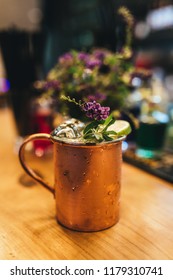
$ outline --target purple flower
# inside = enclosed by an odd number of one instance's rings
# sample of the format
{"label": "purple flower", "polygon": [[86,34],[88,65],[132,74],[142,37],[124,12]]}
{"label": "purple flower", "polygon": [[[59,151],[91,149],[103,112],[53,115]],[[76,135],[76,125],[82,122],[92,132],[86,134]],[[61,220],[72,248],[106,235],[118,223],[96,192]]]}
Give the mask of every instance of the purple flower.
{"label": "purple flower", "polygon": [[107,118],[109,114],[110,110],[110,108],[108,107],[103,107],[98,103],[95,101],[91,101],[93,102],[87,102],[82,105],[82,109],[86,114],[86,116],[92,119],[99,120],[103,120]]}
{"label": "purple flower", "polygon": [[61,64],[65,64],[63,63],[67,64],[71,63],[73,61],[73,57],[71,53],[65,53],[64,55],[60,56],[58,62]]}
{"label": "purple flower", "polygon": [[86,67],[90,69],[94,69],[96,67],[101,65],[102,64],[100,60],[96,58],[91,58],[87,61],[86,62]]}
{"label": "purple flower", "polygon": [[78,54],[78,59],[86,63],[89,57],[89,55],[87,53],[81,52]]}
{"label": "purple flower", "polygon": [[106,50],[98,50],[100,49],[96,50],[93,52],[93,54],[95,58],[101,60],[102,62],[105,57],[107,53]]}
{"label": "purple flower", "polygon": [[89,102],[96,100],[100,101],[104,101],[106,99],[106,95],[102,93],[98,92],[97,93],[89,95],[88,97],[88,101],[91,101]]}
{"label": "purple flower", "polygon": [[53,81],[46,81],[43,85],[42,89],[45,90],[53,89],[54,90],[59,90],[60,88],[60,82],[56,80],[51,80]]}

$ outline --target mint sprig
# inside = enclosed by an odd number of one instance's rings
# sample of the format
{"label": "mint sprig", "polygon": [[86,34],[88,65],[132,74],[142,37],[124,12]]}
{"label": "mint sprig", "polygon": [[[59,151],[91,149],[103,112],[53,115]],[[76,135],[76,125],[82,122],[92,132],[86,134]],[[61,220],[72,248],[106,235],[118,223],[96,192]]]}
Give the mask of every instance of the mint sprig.
{"label": "mint sprig", "polygon": [[[110,141],[114,140],[117,134],[115,131],[108,131],[108,127],[114,123],[115,122],[115,118],[111,115],[110,115],[105,119],[97,120],[96,118],[87,125],[86,126],[83,131],[83,138],[86,143],[95,143],[105,141]],[[82,112],[84,104],[90,104],[90,102],[88,103],[82,103],[81,99],[78,103],[73,97],[72,99],[68,96],[62,96],[61,99],[73,103],[81,108]],[[101,107],[99,104],[100,108],[104,108],[105,107]]]}
{"label": "mint sprig", "polygon": [[[107,141],[111,141],[115,138],[116,134],[116,132],[114,131],[107,131],[108,127],[114,123],[115,121],[115,120],[111,114],[106,120],[96,121],[94,121],[88,124],[85,128],[83,132],[83,137],[86,142],[98,142]],[[114,138],[112,137],[113,135],[114,137]]]}

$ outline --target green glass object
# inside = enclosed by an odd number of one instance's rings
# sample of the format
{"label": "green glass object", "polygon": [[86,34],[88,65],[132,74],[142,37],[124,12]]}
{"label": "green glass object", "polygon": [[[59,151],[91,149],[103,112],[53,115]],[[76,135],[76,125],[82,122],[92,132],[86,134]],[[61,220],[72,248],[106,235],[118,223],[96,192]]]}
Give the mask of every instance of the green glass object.
{"label": "green glass object", "polygon": [[141,119],[139,127],[137,131],[136,140],[137,147],[136,154],[141,157],[152,158],[156,156],[160,155],[164,145],[166,132],[168,121],[167,115],[163,114],[160,115],[161,118],[159,119],[152,116],[146,116],[142,118]]}

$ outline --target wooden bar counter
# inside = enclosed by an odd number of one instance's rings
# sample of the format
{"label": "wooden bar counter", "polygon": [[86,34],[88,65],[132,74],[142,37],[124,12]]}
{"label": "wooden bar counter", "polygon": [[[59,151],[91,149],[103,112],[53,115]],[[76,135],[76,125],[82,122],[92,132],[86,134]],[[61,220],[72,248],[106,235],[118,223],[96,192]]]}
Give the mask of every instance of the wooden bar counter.
{"label": "wooden bar counter", "polygon": [[[72,231],[65,228],[58,224],[55,217],[55,204],[53,196],[45,189],[31,180],[24,172],[19,164],[17,152],[14,149],[14,145],[17,135],[11,112],[7,107],[0,110],[0,259],[3,260],[52,260],[96,260],[119,260],[150,259],[154,260],[159,259],[166,260],[173,259],[173,185],[146,173],[130,165],[123,163],[122,168],[121,214],[119,223],[111,228],[103,231],[91,233],[84,233]],[[51,155],[43,158],[37,158],[30,152],[28,152],[27,159],[35,170],[39,170],[49,182],[53,182],[53,167]]]}

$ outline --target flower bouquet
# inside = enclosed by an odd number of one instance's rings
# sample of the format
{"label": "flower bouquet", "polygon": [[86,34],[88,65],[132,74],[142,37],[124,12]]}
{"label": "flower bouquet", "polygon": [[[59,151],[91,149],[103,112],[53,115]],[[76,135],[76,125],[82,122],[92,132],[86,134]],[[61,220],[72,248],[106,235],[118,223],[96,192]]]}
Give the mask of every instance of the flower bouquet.
{"label": "flower bouquet", "polygon": [[69,104],[63,103],[61,97],[64,96],[69,96],[72,100],[74,97],[76,101],[83,100],[81,101],[88,102],[96,100],[102,105],[110,107],[111,111],[117,110],[121,111],[121,109],[125,107],[126,101],[131,85],[131,79],[135,70],[132,61],[132,52],[130,47],[132,38],[133,17],[125,7],[121,7],[117,12],[122,15],[127,24],[126,33],[126,42],[124,48],[119,52],[113,52],[107,49],[103,49],[95,48],[88,52],[73,50],[60,56],[54,67],[49,72],[45,80],[36,82],[35,84],[36,88],[42,92],[44,96],[55,96],[58,107],[58,111],[64,114],[75,117],[80,118],[80,110],[77,109],[73,103]]}

